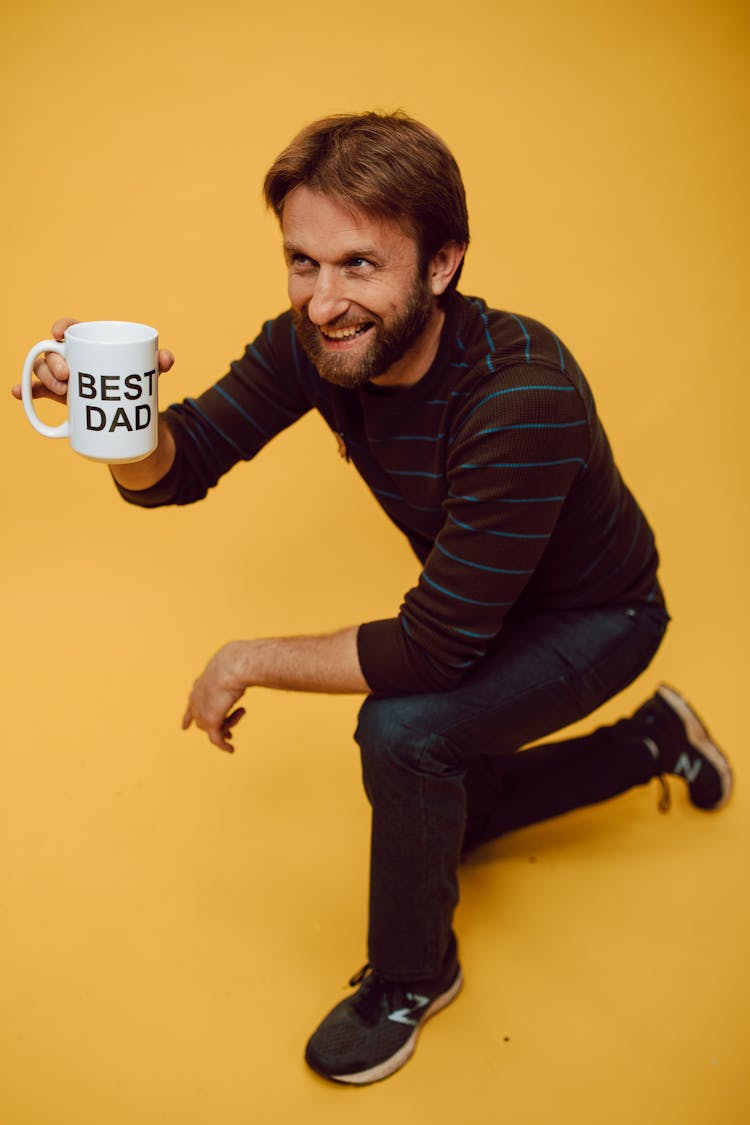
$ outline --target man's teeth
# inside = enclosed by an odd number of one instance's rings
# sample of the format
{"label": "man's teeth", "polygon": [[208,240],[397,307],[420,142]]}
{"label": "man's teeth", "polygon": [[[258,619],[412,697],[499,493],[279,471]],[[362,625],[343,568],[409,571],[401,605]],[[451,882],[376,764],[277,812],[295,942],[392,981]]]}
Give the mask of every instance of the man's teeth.
{"label": "man's teeth", "polygon": [[338,329],[321,329],[322,334],[328,339],[337,340],[342,340],[354,337],[365,329],[368,325],[359,325],[357,326],[351,326]]}

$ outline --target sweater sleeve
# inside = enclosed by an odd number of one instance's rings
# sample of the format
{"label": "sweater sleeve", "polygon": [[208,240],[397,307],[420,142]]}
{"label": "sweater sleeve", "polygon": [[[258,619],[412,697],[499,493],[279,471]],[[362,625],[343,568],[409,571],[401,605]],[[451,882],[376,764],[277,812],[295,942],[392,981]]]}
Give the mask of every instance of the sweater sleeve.
{"label": "sweater sleeve", "polygon": [[489,391],[471,400],[457,421],[446,464],[448,492],[444,505],[445,518],[416,586],[408,591],[397,618],[366,623],[358,629],[358,650],[363,673],[375,693],[392,694],[439,691],[454,688],[487,651],[502,628],[503,621],[540,564],[569,493],[585,469],[589,443],[588,419],[582,398],[567,381],[551,379],[527,367],[517,372],[505,389]]}
{"label": "sweater sleeve", "polygon": [[309,366],[300,352],[289,312],[275,320],[267,322],[255,341],[247,346],[241,359],[231,364],[230,372],[196,399],[188,398],[167,408],[164,416],[175,439],[176,455],[171,470],[151,488],[140,491],[127,490],[115,482],[124,500],[146,508],[171,504],[184,505],[203,498],[225,473],[241,460],[249,460],[276,435],[312,407],[312,386]]}

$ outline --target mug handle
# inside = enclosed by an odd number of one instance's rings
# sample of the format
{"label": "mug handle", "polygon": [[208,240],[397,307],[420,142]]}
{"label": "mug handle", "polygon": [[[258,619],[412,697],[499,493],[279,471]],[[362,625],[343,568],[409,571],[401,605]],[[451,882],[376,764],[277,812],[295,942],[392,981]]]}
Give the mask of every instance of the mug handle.
{"label": "mug handle", "polygon": [[43,436],[54,438],[64,438],[70,436],[70,424],[68,420],[55,427],[48,426],[39,419],[34,409],[32,391],[32,370],[33,362],[40,353],[50,351],[55,351],[65,359],[65,344],[55,340],[45,340],[36,344],[29,352],[25,361],[22,377],[22,399],[25,412],[30,424]]}

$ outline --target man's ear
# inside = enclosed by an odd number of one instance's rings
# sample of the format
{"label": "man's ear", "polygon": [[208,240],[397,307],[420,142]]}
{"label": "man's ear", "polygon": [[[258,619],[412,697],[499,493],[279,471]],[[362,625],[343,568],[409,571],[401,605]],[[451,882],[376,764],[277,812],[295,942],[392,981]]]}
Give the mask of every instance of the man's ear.
{"label": "man's ear", "polygon": [[444,244],[431,259],[428,270],[428,279],[433,295],[438,297],[444,293],[462,262],[466,249],[465,245],[450,240]]}

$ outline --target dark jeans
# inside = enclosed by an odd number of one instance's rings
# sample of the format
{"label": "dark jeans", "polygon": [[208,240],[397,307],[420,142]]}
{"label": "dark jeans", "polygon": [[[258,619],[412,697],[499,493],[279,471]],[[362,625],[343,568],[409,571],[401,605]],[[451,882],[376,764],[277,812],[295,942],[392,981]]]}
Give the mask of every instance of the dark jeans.
{"label": "dark jeans", "polygon": [[361,749],[365,790],[372,807],[369,958],[376,971],[393,980],[416,981],[438,975],[451,940],[453,913],[458,899],[457,868],[463,850],[508,831],[610,797],[650,780],[656,773],[652,754],[627,719],[583,737],[517,750],[584,717],[627,686],[649,664],[663,637],[669,617],[661,605],[637,605],[590,610],[538,612],[509,619],[493,649],[457,689],[440,693],[366,699],[355,735]]}

